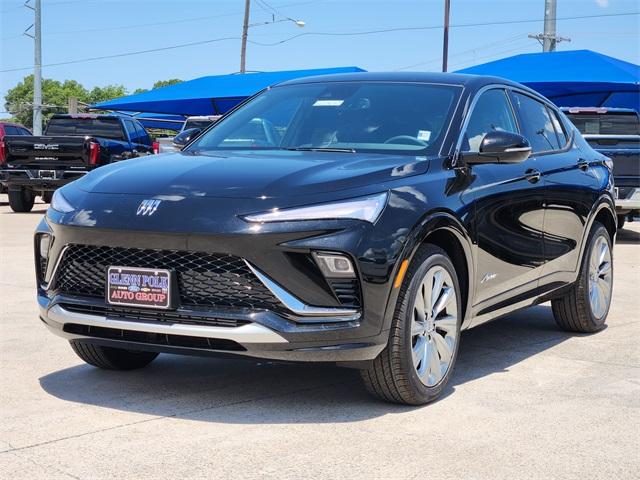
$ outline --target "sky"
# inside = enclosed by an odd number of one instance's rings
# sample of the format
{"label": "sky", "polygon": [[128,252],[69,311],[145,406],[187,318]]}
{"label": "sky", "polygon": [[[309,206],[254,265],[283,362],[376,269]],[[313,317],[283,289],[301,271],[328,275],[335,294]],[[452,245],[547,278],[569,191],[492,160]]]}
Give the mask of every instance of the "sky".
{"label": "sky", "polygon": [[[60,80],[75,79],[87,88],[121,83],[131,92],[137,88],[149,88],[155,81],[169,78],[192,79],[202,76],[238,72],[244,0],[42,0],[43,65],[157,49],[163,50],[91,61],[43,67],[43,77]],[[286,18],[305,21],[303,29],[290,21],[250,26],[246,70],[262,71],[345,66],[358,66],[371,71],[411,70],[416,71],[440,71],[442,49],[443,0],[252,0],[250,23],[257,24]],[[526,35],[543,31],[544,0],[451,0],[450,71],[516,54],[541,51],[539,43]],[[622,13],[640,12],[640,3],[635,0],[558,0],[558,35],[572,40],[558,44],[558,50],[589,49],[635,63],[640,63],[640,15],[616,15]],[[26,75],[33,72],[33,40],[21,34],[33,21],[33,12],[23,6],[24,0],[0,0],[0,111],[4,110],[4,95]],[[196,44],[179,48],[164,48],[191,43]]]}

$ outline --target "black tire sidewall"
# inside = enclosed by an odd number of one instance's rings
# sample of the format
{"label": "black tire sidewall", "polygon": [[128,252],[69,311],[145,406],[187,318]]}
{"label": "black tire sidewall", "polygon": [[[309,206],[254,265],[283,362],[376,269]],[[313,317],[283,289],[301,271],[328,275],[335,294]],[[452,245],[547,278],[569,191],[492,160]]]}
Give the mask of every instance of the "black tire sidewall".
{"label": "black tire sidewall", "polygon": [[[433,246],[433,253],[429,255],[410,273],[409,284],[401,311],[403,326],[403,347],[402,358],[403,368],[407,374],[413,388],[420,397],[427,401],[431,400],[439,395],[446,385],[453,372],[457,358],[460,341],[460,330],[463,314],[461,302],[461,293],[457,274],[453,264],[444,251],[437,247]],[[450,366],[447,372],[438,384],[432,387],[428,387],[420,380],[413,364],[412,353],[412,340],[411,333],[412,311],[418,289],[427,271],[434,266],[440,266],[446,269],[453,281],[458,305],[457,338]]]}

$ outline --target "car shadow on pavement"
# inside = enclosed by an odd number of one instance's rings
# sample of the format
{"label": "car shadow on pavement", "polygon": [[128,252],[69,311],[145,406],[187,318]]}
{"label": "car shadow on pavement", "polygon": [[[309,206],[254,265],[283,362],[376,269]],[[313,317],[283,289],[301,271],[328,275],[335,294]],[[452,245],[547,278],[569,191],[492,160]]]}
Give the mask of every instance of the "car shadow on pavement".
{"label": "car shadow on pavement", "polygon": [[640,232],[623,228],[623,229],[618,230],[616,237],[616,244],[640,244]]}
{"label": "car shadow on pavement", "polygon": [[[83,364],[53,372],[40,378],[40,384],[47,393],[65,401],[157,416],[183,418],[199,421],[247,424],[352,422],[417,408],[389,404],[370,398],[366,393],[356,370],[316,364],[295,364],[249,360],[221,359],[166,355],[162,355],[146,369],[129,372],[103,371]],[[521,311],[464,333],[456,370],[442,398],[452,395],[458,386],[492,374],[500,373],[508,375],[509,367],[573,337],[555,327],[550,307],[545,305]]]}

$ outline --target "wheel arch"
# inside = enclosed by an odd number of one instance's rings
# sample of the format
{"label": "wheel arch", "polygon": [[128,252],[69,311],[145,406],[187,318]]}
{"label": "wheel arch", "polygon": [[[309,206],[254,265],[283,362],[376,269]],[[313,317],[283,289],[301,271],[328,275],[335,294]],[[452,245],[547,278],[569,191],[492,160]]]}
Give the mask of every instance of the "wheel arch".
{"label": "wheel arch", "polygon": [[[603,194],[594,205],[587,219],[583,233],[580,248],[580,254],[579,258],[582,259],[583,257],[587,242],[589,238],[589,234],[593,226],[593,223],[597,221],[603,224],[609,233],[613,248],[617,232],[617,220],[615,206],[614,202],[609,195]],[[579,262],[577,269],[579,269],[582,262]]]}
{"label": "wheel arch", "polygon": [[[474,291],[475,265],[473,261],[472,248],[473,243],[467,230],[461,222],[452,213],[445,211],[428,213],[422,220],[415,225],[408,237],[402,252],[396,264],[392,278],[395,279],[404,260],[412,261],[418,249],[425,243],[431,243],[443,249],[454,264],[460,285],[464,315],[462,328],[468,328],[471,323],[471,314],[472,295]],[[392,286],[392,290],[386,311],[385,330],[390,327],[396,308],[399,289]]]}

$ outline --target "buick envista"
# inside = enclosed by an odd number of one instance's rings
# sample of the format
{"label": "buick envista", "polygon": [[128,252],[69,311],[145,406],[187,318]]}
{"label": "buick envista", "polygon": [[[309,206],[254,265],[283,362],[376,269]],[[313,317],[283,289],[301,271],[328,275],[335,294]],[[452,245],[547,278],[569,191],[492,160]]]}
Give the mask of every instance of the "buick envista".
{"label": "buick envista", "polygon": [[419,405],[437,398],[453,374],[462,331],[521,308],[549,301],[559,328],[574,332],[594,332],[603,329],[611,301],[616,220],[610,159],[592,149],[558,108],[530,88],[498,78],[445,74],[407,73],[355,73],[298,79],[266,88],[201,133],[179,152],[122,161],[99,168],[56,191],[46,215],[35,232],[37,291],[41,321],[54,333],[67,339],[82,360],[99,368],[123,370],[145,367],[160,353],[245,356],[282,361],[328,362],[359,369],[370,393],[390,402]]}

